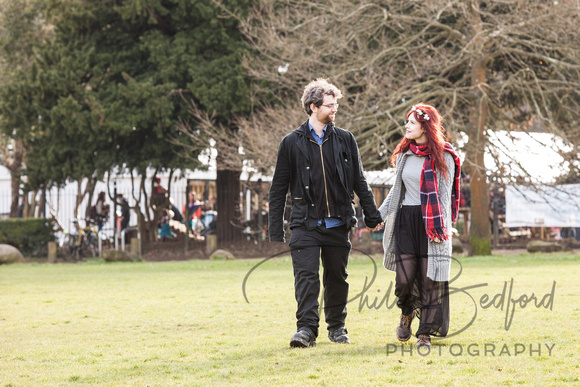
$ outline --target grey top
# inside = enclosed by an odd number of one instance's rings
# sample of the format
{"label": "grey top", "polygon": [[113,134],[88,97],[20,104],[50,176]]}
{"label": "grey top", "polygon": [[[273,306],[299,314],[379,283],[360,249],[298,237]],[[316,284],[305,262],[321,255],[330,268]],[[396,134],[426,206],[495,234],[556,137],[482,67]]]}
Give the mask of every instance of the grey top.
{"label": "grey top", "polygon": [[[451,196],[455,166],[453,157],[448,151],[444,155],[449,177],[445,179],[442,174],[437,171],[438,195],[445,227],[450,237],[448,240],[439,243],[428,240],[428,260],[427,277],[435,281],[449,281],[452,255],[451,244]],[[395,220],[402,203],[402,199],[405,194],[405,187],[402,181],[402,172],[407,161],[412,153],[409,149],[406,153],[398,155],[396,163],[396,176],[394,184],[387,197],[382,204],[379,209],[385,223],[383,242],[384,254],[383,264],[386,269],[394,272],[396,267],[395,260],[395,244],[396,246]]]}
{"label": "grey top", "polygon": [[407,206],[412,206],[421,205],[420,188],[420,179],[425,157],[418,156],[414,154],[408,156],[402,172],[402,178],[405,188],[405,192],[402,205]]}

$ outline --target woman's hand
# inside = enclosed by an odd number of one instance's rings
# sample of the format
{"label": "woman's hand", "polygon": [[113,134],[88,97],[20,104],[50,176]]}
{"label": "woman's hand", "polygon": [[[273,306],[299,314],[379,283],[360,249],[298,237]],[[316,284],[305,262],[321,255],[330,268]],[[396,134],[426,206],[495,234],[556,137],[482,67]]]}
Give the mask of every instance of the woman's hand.
{"label": "woman's hand", "polygon": [[384,226],[384,222],[379,223],[378,225],[373,228],[370,228],[366,227],[371,231],[376,232],[382,230]]}
{"label": "woman's hand", "polygon": [[437,237],[436,237],[431,240],[436,243],[441,243],[441,240]]}

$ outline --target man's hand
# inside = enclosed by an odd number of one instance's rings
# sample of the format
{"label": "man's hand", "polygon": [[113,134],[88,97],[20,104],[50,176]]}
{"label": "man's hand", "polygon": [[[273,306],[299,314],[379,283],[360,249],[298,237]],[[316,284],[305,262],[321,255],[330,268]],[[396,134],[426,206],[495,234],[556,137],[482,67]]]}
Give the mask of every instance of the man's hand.
{"label": "man's hand", "polygon": [[382,230],[384,227],[384,222],[379,223],[377,226],[376,226],[373,228],[366,227],[371,231],[376,232]]}

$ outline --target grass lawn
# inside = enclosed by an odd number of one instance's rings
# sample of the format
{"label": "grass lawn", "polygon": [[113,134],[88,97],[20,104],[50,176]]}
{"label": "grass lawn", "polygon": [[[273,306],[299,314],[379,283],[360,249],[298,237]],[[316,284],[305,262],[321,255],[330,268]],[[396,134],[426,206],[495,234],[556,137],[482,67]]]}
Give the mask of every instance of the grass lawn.
{"label": "grass lawn", "polygon": [[[437,385],[571,385],[580,383],[579,353],[580,299],[580,255],[576,253],[531,254],[460,258],[462,271],[452,284],[450,337],[435,342],[430,353],[418,353],[414,346],[416,338],[403,345],[398,343],[394,334],[399,316],[390,284],[394,281],[394,273],[382,269],[382,257],[371,258],[354,253],[349,265],[350,301],[347,325],[352,345],[340,345],[329,342],[324,321],[321,325],[317,348],[291,349],[288,342],[295,329],[295,307],[291,261],[287,255],[259,264],[261,260],[150,262],[109,264],[99,261],[76,264],[20,264],[0,267],[0,386],[105,385],[109,386],[228,385],[410,385],[414,384]],[[458,274],[460,265],[454,262],[453,273]]]}

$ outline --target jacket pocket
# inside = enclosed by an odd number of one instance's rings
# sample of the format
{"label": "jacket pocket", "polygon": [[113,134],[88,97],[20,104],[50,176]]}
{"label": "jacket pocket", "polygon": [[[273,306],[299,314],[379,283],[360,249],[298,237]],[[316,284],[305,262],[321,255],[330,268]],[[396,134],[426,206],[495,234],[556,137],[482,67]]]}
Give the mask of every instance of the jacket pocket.
{"label": "jacket pocket", "polygon": [[354,177],[354,173],[353,169],[354,167],[353,160],[351,160],[349,153],[345,151],[341,151],[341,162],[343,166],[345,178],[345,182],[346,188],[349,193],[353,189]]}
{"label": "jacket pocket", "polygon": [[301,224],[305,222],[307,218],[308,211],[308,207],[306,203],[301,199],[297,199],[299,200],[294,201],[292,206],[290,219],[292,224]]}

